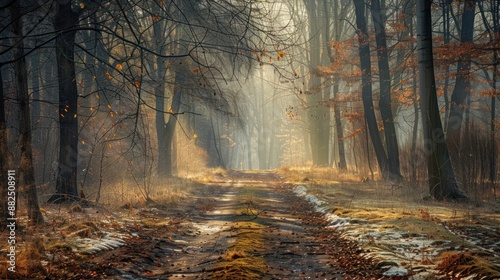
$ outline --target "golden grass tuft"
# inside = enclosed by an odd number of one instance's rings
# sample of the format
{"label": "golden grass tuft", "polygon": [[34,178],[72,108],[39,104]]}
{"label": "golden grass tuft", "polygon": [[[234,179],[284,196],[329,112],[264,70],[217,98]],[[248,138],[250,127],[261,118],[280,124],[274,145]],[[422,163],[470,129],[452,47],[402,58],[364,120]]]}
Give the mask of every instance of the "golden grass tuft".
{"label": "golden grass tuft", "polygon": [[224,260],[229,261],[231,261],[240,258],[245,258],[246,256],[245,252],[233,249],[233,250],[226,252],[225,257],[224,255]]}
{"label": "golden grass tuft", "polygon": [[26,244],[26,248],[22,249],[18,255],[16,261],[16,271],[19,275],[28,276],[35,274],[43,273],[44,275],[45,270],[41,262],[44,257],[45,247],[43,241],[39,237],[33,241]]}
{"label": "golden grass tuft", "polygon": [[342,171],[334,168],[324,167],[282,167],[277,170],[277,172],[285,177],[289,181],[293,183],[318,183],[324,183],[328,181],[353,182],[362,182],[363,179],[360,175],[352,173],[348,171]]}
{"label": "golden grass tuft", "polygon": [[53,241],[49,243],[48,243],[46,247],[47,251],[48,251],[52,252],[61,250],[64,251],[71,251],[73,250],[73,246],[66,242],[57,241]]}
{"label": "golden grass tuft", "polygon": [[453,277],[463,277],[471,275],[475,275],[481,279],[500,279],[500,266],[489,263],[488,261],[476,256],[466,252],[444,252],[441,256],[440,262],[437,266],[437,269],[443,274]]}
{"label": "golden grass tuft", "polygon": [[263,238],[263,226],[253,221],[248,221],[246,222],[239,222],[234,225],[237,236],[235,243],[232,245],[230,250],[226,252],[219,263],[211,270],[215,271],[213,279],[261,279],[265,273],[265,259],[257,253],[265,251],[265,248]]}

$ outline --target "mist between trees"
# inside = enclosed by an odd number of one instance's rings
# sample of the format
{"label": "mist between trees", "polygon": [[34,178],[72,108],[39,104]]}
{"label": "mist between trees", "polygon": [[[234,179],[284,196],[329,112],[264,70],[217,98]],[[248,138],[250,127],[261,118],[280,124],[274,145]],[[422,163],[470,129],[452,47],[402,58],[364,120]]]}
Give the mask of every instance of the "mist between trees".
{"label": "mist between trees", "polygon": [[[57,203],[85,198],[100,204],[103,193],[113,192],[112,185],[131,185],[142,200],[152,199],[160,180],[174,176],[189,177],[207,168],[244,169],[273,169],[286,166],[332,167],[364,177],[402,182],[416,188],[428,188],[430,196],[438,200],[496,200],[498,161],[497,111],[500,34],[500,1],[420,1],[404,0],[384,1],[310,0],[256,1],[245,0],[71,1],[5,1],[0,1],[0,106],[0,170],[18,169],[22,197],[28,200],[30,222],[43,222],[37,201]],[[6,213],[6,205],[2,204],[2,213]]]}

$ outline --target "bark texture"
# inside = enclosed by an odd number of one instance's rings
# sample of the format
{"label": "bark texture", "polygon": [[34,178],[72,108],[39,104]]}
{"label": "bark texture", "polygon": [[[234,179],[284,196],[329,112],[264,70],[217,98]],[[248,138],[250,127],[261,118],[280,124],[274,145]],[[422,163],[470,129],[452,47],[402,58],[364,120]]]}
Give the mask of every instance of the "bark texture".
{"label": "bark texture", "polygon": [[56,182],[56,194],[49,199],[50,202],[61,202],[69,200],[74,200],[79,198],[77,187],[78,145],[78,119],[77,110],[78,94],[75,75],[74,48],[75,44],[76,29],[80,14],[72,10],[71,5],[71,1],[59,1],[57,5],[57,11],[54,17],[54,27],[58,35],[56,42],[56,52],[58,79],[59,97],[59,156]]}
{"label": "bark texture", "polygon": [[432,33],[431,0],[417,0],[417,47],[419,71],[419,84],[422,118],[424,137],[424,151],[427,161],[430,194],[435,200],[454,199],[466,199],[465,194],[460,190],[456,180],[442,126],[438,105],[435,81],[432,48]]}

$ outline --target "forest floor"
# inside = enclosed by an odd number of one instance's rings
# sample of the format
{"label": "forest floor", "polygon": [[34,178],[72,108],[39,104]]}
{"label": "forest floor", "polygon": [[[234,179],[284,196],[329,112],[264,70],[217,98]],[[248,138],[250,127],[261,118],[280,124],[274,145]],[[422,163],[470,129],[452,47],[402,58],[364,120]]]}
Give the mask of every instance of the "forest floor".
{"label": "forest floor", "polygon": [[[500,216],[498,204],[471,208],[468,204],[437,203],[409,196],[406,187],[379,182],[356,182],[352,180],[333,181],[290,172],[241,172],[232,171],[218,173],[210,179],[187,188],[182,200],[166,204],[151,202],[139,204],[130,203],[113,211],[102,207],[76,204],[70,206],[48,205],[43,208],[48,222],[42,227],[19,229],[16,273],[7,275],[5,267],[0,267],[0,278],[5,279],[263,279],[500,279]],[[2,240],[8,240],[2,231]]]}

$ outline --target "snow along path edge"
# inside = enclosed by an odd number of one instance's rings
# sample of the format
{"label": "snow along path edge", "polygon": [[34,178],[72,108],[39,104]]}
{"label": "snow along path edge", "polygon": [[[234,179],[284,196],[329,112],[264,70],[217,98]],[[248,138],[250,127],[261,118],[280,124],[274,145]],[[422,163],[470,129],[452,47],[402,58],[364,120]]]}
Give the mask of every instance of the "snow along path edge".
{"label": "snow along path edge", "polygon": [[[405,266],[420,258],[438,255],[446,247],[435,248],[434,252],[427,252],[427,256],[422,256],[422,251],[427,250],[430,246],[435,244],[436,240],[431,240],[422,235],[418,236],[410,236],[410,234],[380,227],[380,226],[363,219],[356,219],[348,217],[341,217],[330,212],[332,208],[329,203],[318,198],[312,194],[308,194],[308,189],[302,185],[298,185],[292,190],[295,194],[312,204],[316,211],[323,213],[325,218],[330,224],[326,227],[331,227],[343,232],[342,237],[359,242],[376,239],[378,243],[382,243],[395,250],[394,251],[382,250],[374,251],[366,254],[367,257],[371,257],[375,259],[380,260],[379,264],[382,268],[386,269],[385,276],[408,276],[409,272]],[[418,279],[418,275],[422,277],[436,272],[430,264],[429,266],[411,267],[412,271],[418,274],[413,276],[413,279]]]}

